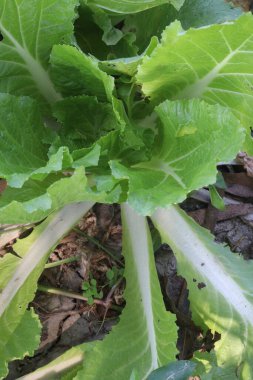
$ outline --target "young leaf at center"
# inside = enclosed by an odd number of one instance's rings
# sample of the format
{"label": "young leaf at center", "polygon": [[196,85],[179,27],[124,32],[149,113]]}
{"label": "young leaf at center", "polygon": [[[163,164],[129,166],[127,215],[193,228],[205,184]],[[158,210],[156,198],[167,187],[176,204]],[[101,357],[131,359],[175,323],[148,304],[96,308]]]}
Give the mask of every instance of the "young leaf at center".
{"label": "young leaf at center", "polygon": [[129,203],[140,213],[149,215],[159,206],[164,207],[170,204],[182,201],[190,191],[215,182],[216,178],[216,163],[234,158],[244,139],[244,132],[238,120],[229,110],[217,105],[210,105],[197,99],[186,101],[166,101],[157,106],[155,110],[159,118],[157,138],[154,145],[152,157],[150,161],[136,163],[130,167],[124,166],[124,162],[112,161],[111,166],[114,177],[119,178],[129,179]]}

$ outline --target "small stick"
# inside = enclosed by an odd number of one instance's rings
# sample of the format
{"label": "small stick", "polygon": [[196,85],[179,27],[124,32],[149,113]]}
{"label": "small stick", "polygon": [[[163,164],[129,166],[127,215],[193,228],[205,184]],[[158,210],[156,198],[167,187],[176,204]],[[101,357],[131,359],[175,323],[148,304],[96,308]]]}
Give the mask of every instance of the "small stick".
{"label": "small stick", "polygon": [[46,264],[44,268],[46,269],[56,267],[61,265],[66,264],[73,262],[79,261],[80,259],[81,258],[77,256],[73,256],[75,257],[72,257],[64,259],[49,263]]}
{"label": "small stick", "polygon": [[[88,300],[88,298],[81,295],[81,294],[73,292],[71,292],[57,288],[45,286],[43,285],[38,285],[38,290],[44,292],[57,295],[63,296],[76,299],[79,299],[87,302]],[[94,304],[100,305],[108,309],[108,305],[110,309],[114,309],[118,311],[119,309],[120,308],[116,305],[112,305],[108,304],[108,302],[101,300],[97,299],[93,299]]]}

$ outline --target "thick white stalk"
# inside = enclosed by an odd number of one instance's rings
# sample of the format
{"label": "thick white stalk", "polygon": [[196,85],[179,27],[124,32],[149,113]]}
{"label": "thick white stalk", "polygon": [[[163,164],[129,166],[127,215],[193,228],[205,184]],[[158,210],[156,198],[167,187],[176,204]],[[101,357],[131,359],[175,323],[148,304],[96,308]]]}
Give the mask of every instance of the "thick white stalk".
{"label": "thick white stalk", "polygon": [[37,86],[37,87],[45,99],[51,104],[62,99],[61,94],[56,91],[48,73],[42,65],[39,60],[36,60],[30,53],[26,47],[24,48],[4,26],[0,20],[0,29],[2,32],[11,42],[18,55],[23,59],[24,65],[30,73],[32,78]]}
{"label": "thick white stalk", "polygon": [[78,350],[76,347],[74,355],[62,361],[58,361],[55,363],[53,362],[37,370],[36,371],[18,378],[18,380],[38,380],[55,379],[59,378],[59,375],[79,364],[81,364],[84,358],[84,354],[82,350]]}
{"label": "thick white stalk", "polygon": [[126,204],[122,206],[124,218],[127,224],[127,227],[129,231],[130,244],[132,248],[133,258],[138,275],[138,285],[141,295],[142,303],[146,320],[149,343],[152,360],[150,372],[158,367],[158,357],[156,335],[154,321],[154,315],[152,303],[151,278],[150,269],[149,250],[150,250],[147,232],[147,223],[146,218],[138,214],[129,206]]}
{"label": "thick white stalk", "polygon": [[8,307],[15,296],[31,273],[43,258],[57,243],[61,237],[69,231],[73,225],[77,223],[80,218],[92,207],[93,203],[91,202],[81,202],[68,205],[59,211],[50,216],[50,221],[43,231],[29,248],[28,251],[20,261],[20,265],[18,265],[14,273],[0,295],[0,317]]}
{"label": "thick white stalk", "polygon": [[167,209],[158,209],[151,218],[157,228],[163,237],[163,241],[169,243],[174,250],[184,256],[189,263],[189,266],[196,268],[196,272],[200,273],[202,277],[206,279],[213,287],[236,311],[244,320],[253,325],[253,306],[245,296],[245,290],[235,280],[229,270],[214,252],[209,248],[205,242],[188,221],[187,215],[184,216],[183,212],[174,205]]}

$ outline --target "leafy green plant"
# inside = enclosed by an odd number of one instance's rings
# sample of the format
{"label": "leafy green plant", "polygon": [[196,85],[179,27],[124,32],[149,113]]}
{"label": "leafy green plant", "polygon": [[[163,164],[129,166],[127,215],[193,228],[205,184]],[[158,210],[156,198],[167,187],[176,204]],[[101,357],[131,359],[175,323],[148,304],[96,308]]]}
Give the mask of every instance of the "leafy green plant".
{"label": "leafy green plant", "polygon": [[103,297],[103,293],[102,291],[98,291],[97,286],[97,281],[93,278],[92,278],[88,281],[84,281],[82,284],[83,296],[88,298],[88,301],[87,301],[89,305],[93,304],[94,297],[95,298],[102,299]]}
{"label": "leafy green plant", "polygon": [[106,276],[108,280],[108,284],[110,287],[114,286],[119,279],[123,277],[124,271],[124,269],[122,268],[118,268],[115,266],[114,266],[106,272]]}
{"label": "leafy green plant", "polygon": [[[3,38],[0,44],[1,79],[0,84],[0,174],[9,184],[0,198],[0,223],[22,223],[42,221],[28,238],[20,240],[14,248],[18,255],[6,254],[0,261],[0,378],[7,376],[7,363],[13,359],[31,355],[39,343],[40,326],[34,311],[26,308],[34,296],[38,280],[50,252],[61,238],[95,202],[121,203],[126,286],[125,295],[126,305],[118,323],[103,341],[88,343],[73,348],[55,361],[25,377],[42,379],[51,376],[63,379],[112,380],[146,379],[189,376],[191,371],[205,379],[253,379],[252,348],[253,324],[252,285],[251,276],[253,265],[213,242],[212,236],[187,217],[175,204],[184,200],[192,190],[216,184],[217,163],[232,160],[241,149],[253,153],[251,137],[253,58],[253,16],[232,8],[229,4],[214,0],[215,12],[210,2],[199,0],[174,1],[152,0],[125,1],[97,0],[40,0],[36,2],[0,1],[0,28]],[[163,241],[170,244],[178,259],[178,270],[187,280],[194,319],[204,330],[218,331],[222,337],[211,353],[196,353],[191,363],[175,363],[177,330],[175,316],[165,310],[155,266],[152,240],[146,216],[150,216]],[[94,279],[83,288],[89,298],[100,297]],[[110,272],[108,280],[113,281],[119,274]],[[198,283],[205,284],[200,291]]]}

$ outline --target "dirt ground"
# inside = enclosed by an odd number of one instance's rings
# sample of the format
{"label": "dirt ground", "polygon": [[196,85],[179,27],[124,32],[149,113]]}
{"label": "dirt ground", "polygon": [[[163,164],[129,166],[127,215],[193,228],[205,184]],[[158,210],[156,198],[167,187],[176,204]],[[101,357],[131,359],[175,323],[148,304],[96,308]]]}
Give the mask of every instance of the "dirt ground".
{"label": "dirt ground", "polygon": [[[47,363],[71,347],[75,345],[97,339],[102,339],[118,321],[118,317],[124,306],[124,292],[125,282],[123,276],[124,261],[121,253],[122,233],[121,229],[120,210],[119,205],[105,205],[97,204],[61,242],[50,256],[48,263],[51,264],[64,259],[71,259],[69,263],[45,269],[39,281],[40,288],[31,304],[38,314],[43,326],[43,331],[40,346],[34,357],[12,362],[10,366],[10,372],[6,380],[13,380]],[[187,200],[182,203],[181,207],[201,225],[213,232],[218,242],[225,242],[235,252],[242,255],[246,259],[253,259],[253,184],[252,161],[241,157],[230,165],[224,165],[219,168],[227,187],[219,190],[227,206],[223,212],[211,206],[208,188],[202,189],[191,194]],[[177,275],[177,268],[176,259],[169,247],[165,245],[159,245],[159,239],[154,239],[156,263],[162,291],[167,309],[176,314],[179,328],[178,341],[178,359],[187,359],[191,358],[195,350],[211,350],[219,335],[213,336],[209,333],[203,336],[200,329],[192,322],[186,281],[181,277]],[[9,238],[0,240],[1,246],[0,256],[10,251],[17,235],[17,231],[15,236],[10,234]],[[95,290],[86,286],[93,281],[95,285]],[[26,235],[32,230],[28,227],[22,236]],[[90,305],[87,301],[91,294],[94,299],[94,303],[89,298]]]}

